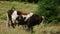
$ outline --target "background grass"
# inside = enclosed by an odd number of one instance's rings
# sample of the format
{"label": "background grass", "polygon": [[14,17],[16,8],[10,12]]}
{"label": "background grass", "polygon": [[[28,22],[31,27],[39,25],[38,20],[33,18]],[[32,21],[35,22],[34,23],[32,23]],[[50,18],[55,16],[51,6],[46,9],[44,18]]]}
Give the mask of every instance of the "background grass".
{"label": "background grass", "polygon": [[37,9],[38,5],[34,4],[27,3],[21,2],[22,3],[14,1],[13,2],[5,1],[0,1],[0,20],[2,18],[3,19],[7,18],[3,16],[7,16],[4,14],[8,13],[6,12],[13,7],[14,7],[18,10],[24,12],[33,12]]}
{"label": "background grass", "polygon": [[[14,2],[4,1],[0,1],[0,34],[31,34],[31,33],[24,30],[23,29],[20,25],[19,28],[17,25],[15,29],[11,28],[8,28],[7,26],[7,22],[6,20],[7,16],[6,18],[7,11],[13,7],[13,6],[18,10],[24,12],[35,12],[37,10],[38,6],[37,4],[26,3],[24,2],[20,2],[12,1]],[[38,25],[33,27],[35,28],[33,30],[36,32],[33,34],[60,34],[60,25],[58,24],[59,25],[54,25],[48,24],[47,26],[47,23],[44,27],[39,25],[38,27]]]}

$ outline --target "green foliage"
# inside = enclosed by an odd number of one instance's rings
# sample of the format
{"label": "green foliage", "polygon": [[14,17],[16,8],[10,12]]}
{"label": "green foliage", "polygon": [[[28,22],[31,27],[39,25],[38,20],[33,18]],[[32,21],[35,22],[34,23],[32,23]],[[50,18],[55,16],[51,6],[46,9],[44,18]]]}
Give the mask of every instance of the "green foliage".
{"label": "green foliage", "polygon": [[60,14],[58,6],[59,6],[58,3],[58,1],[56,0],[40,0],[39,5],[38,11],[36,12],[38,15],[42,15],[45,16],[46,22],[50,23],[51,22],[58,22],[58,21],[60,18],[60,16],[58,19],[58,17]]}
{"label": "green foliage", "polygon": [[6,20],[7,17],[6,14],[0,14],[0,19]]}

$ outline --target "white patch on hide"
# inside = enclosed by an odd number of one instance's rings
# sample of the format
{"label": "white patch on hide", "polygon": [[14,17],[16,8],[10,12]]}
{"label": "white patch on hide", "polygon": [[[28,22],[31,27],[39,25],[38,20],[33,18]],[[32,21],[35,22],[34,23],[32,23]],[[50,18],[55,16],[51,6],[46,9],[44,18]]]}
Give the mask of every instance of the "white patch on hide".
{"label": "white patch on hide", "polygon": [[25,16],[26,17],[24,21],[27,21],[33,14],[34,13],[30,13],[27,15],[22,15],[24,19]]}
{"label": "white patch on hide", "polygon": [[12,22],[14,23],[17,17],[18,17],[17,12],[18,11],[14,11],[12,15]]}
{"label": "white patch on hide", "polygon": [[23,18],[27,16],[28,15],[23,15],[22,14]]}

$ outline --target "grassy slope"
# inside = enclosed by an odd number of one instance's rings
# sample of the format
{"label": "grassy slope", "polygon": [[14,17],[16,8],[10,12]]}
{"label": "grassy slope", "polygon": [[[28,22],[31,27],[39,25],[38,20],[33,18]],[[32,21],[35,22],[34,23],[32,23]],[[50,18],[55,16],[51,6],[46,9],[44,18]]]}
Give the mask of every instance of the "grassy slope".
{"label": "grassy slope", "polygon": [[[6,15],[7,11],[13,7],[14,7],[18,10],[24,12],[33,12],[37,9],[38,5],[35,4],[25,3],[22,2],[22,3],[14,1],[12,2],[4,1],[0,1],[0,18],[4,19],[6,19],[6,18],[5,13]],[[4,17],[5,17],[5,18],[4,18]]]}
{"label": "grassy slope", "polygon": [[[15,2],[14,0],[14,2],[4,1],[0,1],[0,34],[31,34],[31,33],[26,31],[22,29],[22,26],[21,28],[16,26],[16,28],[14,29],[11,28],[10,30],[7,26],[6,28],[6,22],[7,24],[6,19],[6,14],[9,9],[11,9],[12,5],[13,6],[18,10],[22,11],[23,12],[35,12],[38,6],[39,5],[34,4],[26,3]],[[58,34],[59,33],[60,34],[60,26],[47,26],[47,25],[44,27],[42,27],[38,26],[40,27],[36,26],[34,28],[35,34]]]}

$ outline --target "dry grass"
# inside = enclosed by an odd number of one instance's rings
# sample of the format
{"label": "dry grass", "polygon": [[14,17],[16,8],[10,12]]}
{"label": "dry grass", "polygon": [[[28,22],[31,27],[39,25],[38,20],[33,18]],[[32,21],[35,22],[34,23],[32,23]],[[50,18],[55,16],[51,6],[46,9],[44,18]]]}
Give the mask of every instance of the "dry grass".
{"label": "dry grass", "polygon": [[[0,21],[0,34],[32,34],[29,32],[22,29],[24,28],[16,26],[16,28],[15,29],[11,28],[8,28],[6,25],[6,21],[2,20],[4,21]],[[33,30],[36,32],[33,34],[60,34],[60,26],[47,26],[49,25],[42,27],[44,26],[39,26],[41,25],[37,26],[39,25],[33,27],[35,28]]]}
{"label": "dry grass", "polygon": [[[13,6],[18,10],[25,12],[35,12],[37,10],[38,6],[37,4],[33,4],[27,3],[22,2],[22,3],[14,1],[13,2],[5,1],[0,1],[0,34],[31,34],[31,33],[24,30],[23,29],[22,27],[15,26],[17,27],[15,29],[11,28],[8,28],[6,25],[7,21],[6,23],[6,14],[9,9],[11,9],[12,5]],[[36,32],[32,34],[60,34],[60,26],[59,25],[57,26],[52,25],[52,26],[47,25],[43,27],[39,25],[38,27],[38,25],[36,26],[35,26],[33,30]]]}

